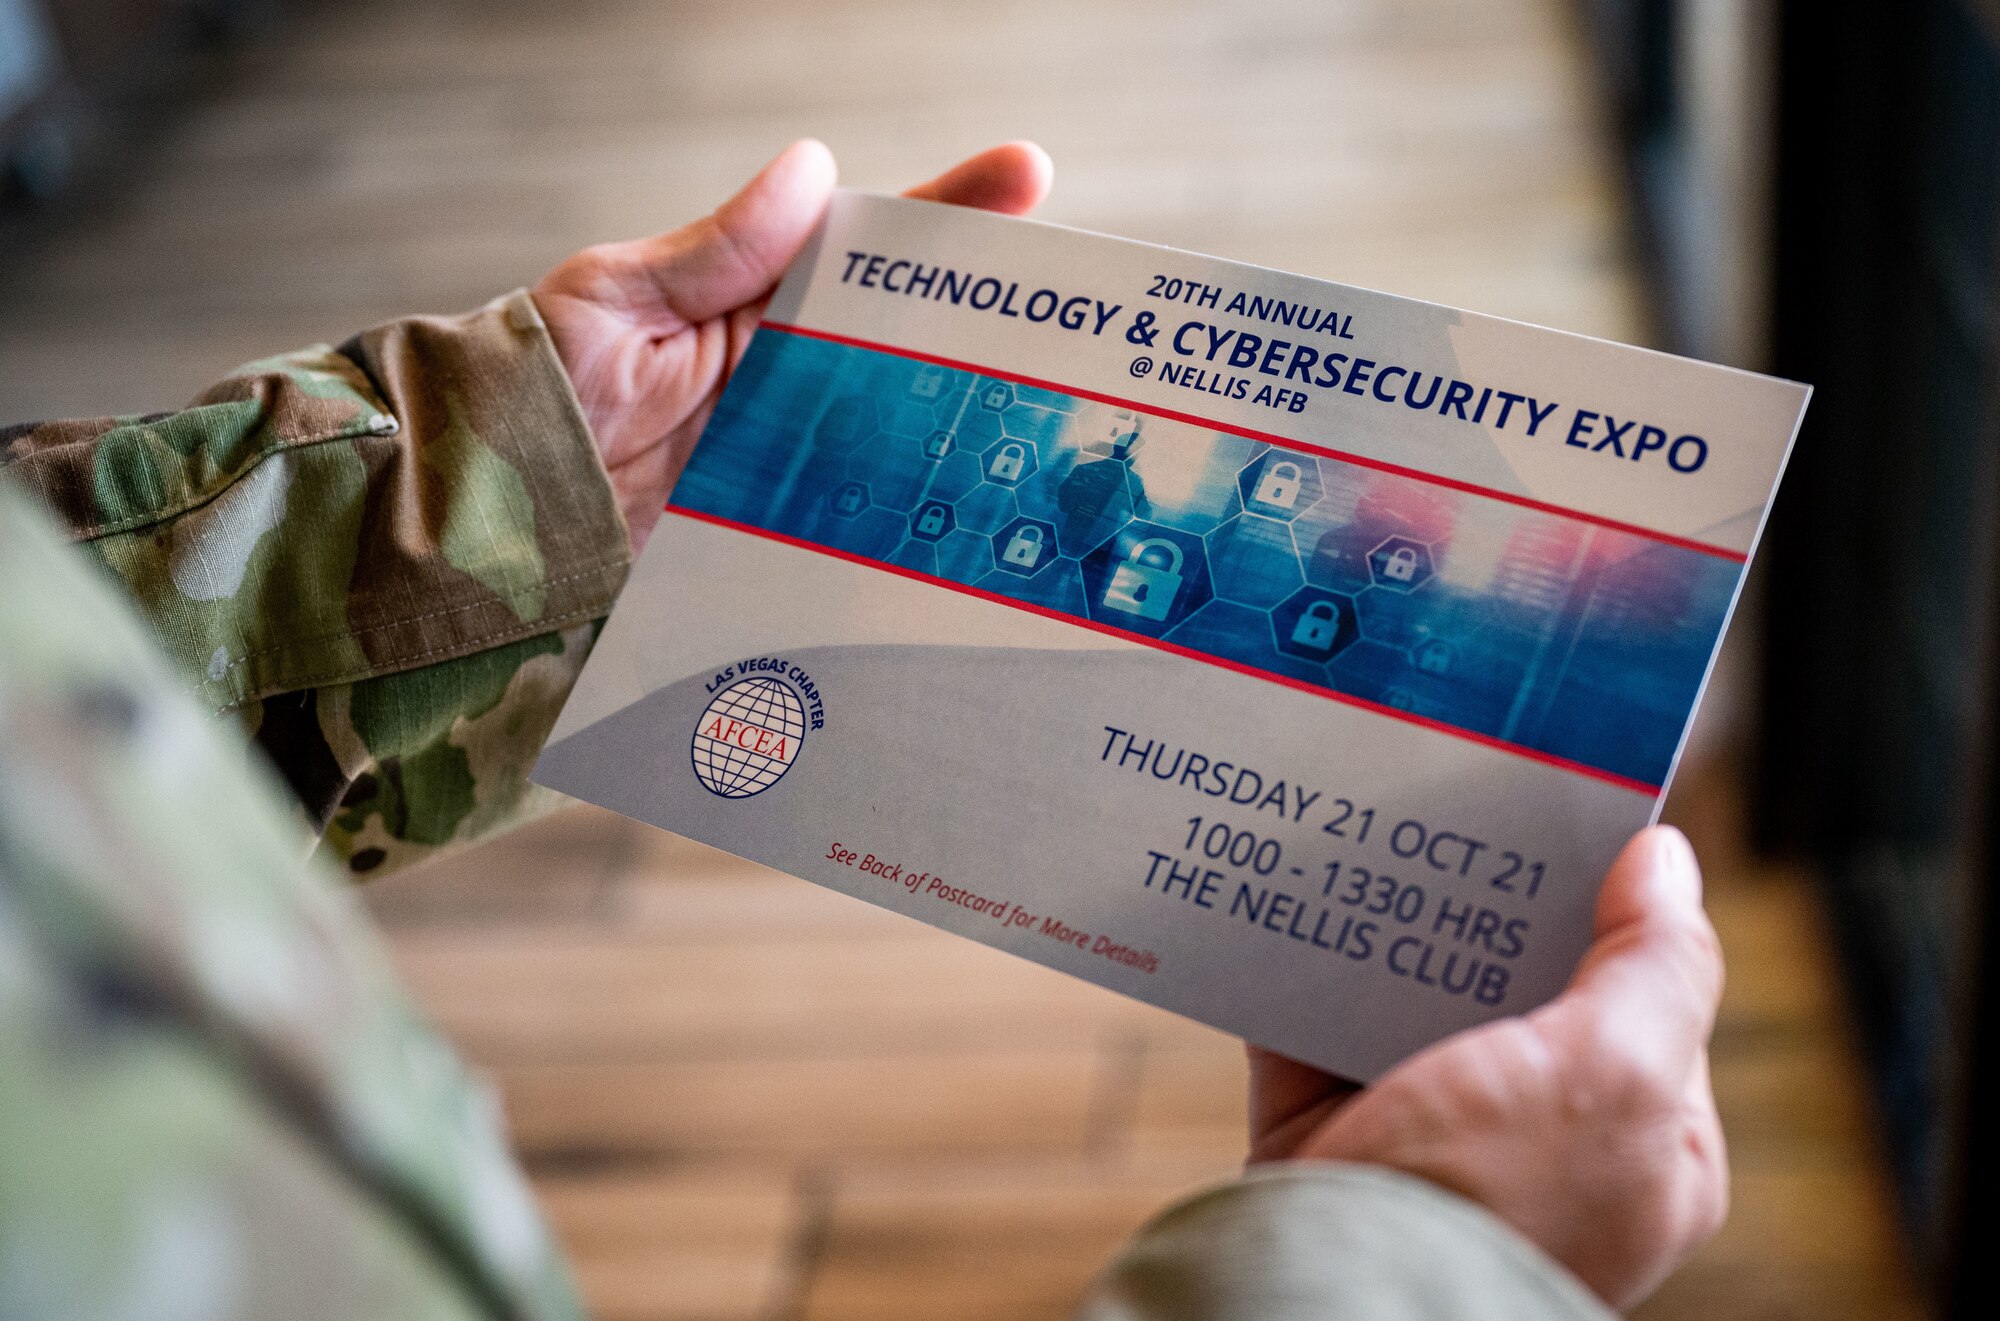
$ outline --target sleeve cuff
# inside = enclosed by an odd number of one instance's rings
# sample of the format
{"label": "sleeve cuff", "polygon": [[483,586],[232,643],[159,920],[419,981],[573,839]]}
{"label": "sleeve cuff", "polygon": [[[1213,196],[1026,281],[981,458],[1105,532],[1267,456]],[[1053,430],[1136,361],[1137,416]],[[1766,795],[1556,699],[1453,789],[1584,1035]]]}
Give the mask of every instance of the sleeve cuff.
{"label": "sleeve cuff", "polygon": [[629,534],[584,416],[540,314],[524,289],[460,317],[400,319],[364,333],[342,348],[370,378],[400,425],[400,447],[371,477],[368,514],[346,610],[350,633],[365,661],[347,673],[271,674],[258,686],[268,691],[344,682],[440,662],[606,615],[630,567]]}
{"label": "sleeve cuff", "polygon": [[42,428],[13,447],[10,472],[44,495],[143,607],[161,643],[188,677],[191,694],[214,711],[244,706],[277,694],[349,683],[439,664],[604,617],[623,583],[630,559],[628,530],[567,376],[531,296],[519,290],[464,316],[399,319],[347,341],[248,364],[179,414]]}
{"label": "sleeve cuff", "polygon": [[1528,1321],[1606,1321],[1614,1316],[1581,1282],[1485,1209],[1427,1182],[1386,1169],[1353,1164],[1297,1163],[1256,1168],[1236,1181],[1197,1193],[1165,1211],[1140,1231],[1094,1286],[1078,1313],[1079,1321],[1299,1321],[1309,1318],[1365,1317],[1372,1321]]}

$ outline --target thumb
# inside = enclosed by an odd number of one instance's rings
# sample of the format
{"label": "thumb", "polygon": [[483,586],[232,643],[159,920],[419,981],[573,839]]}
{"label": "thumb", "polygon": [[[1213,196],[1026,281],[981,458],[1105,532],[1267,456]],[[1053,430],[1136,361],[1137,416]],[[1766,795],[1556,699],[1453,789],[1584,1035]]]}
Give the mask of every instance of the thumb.
{"label": "thumb", "polygon": [[1712,1028],[1721,995],[1724,970],[1716,935],[1701,902],[1701,877],[1690,845],[1677,829],[1656,826],[1635,836],[1613,864],[1598,898],[1594,941],[1565,994],[1537,1013],[1555,1020],[1583,1016],[1595,1020],[1598,1031],[1583,1034],[1584,1039],[1615,1039],[1650,1062],[1672,1071],[1702,1051]]}
{"label": "thumb", "polygon": [[769,293],[805,243],[826,210],[837,175],[831,151],[818,140],[803,139],[786,148],[737,193],[708,216],[673,231],[631,244],[629,255],[657,297],[646,300],[663,322],[652,329],[670,334],[682,324],[695,324],[728,313]]}

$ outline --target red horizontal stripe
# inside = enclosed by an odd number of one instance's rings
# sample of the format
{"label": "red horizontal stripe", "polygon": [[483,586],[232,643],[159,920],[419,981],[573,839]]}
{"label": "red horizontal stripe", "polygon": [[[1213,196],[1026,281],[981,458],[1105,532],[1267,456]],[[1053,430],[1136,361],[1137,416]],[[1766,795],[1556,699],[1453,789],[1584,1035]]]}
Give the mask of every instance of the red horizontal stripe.
{"label": "red horizontal stripe", "polygon": [[766,320],[759,328],[859,348],[1087,399],[1220,432],[1232,434],[1296,452],[1307,453],[1542,512],[1745,565],[1749,557],[1745,553],[1536,500],[1532,498],[1277,435],[999,369],[815,329]]}
{"label": "red horizontal stripe", "polygon": [[1521,745],[1244,664],[1086,618],[780,532],[670,503],[665,512],[828,556],[1082,628],[1135,642],[1170,654],[1305,692],[1512,754],[1650,797],[1658,796],[1659,786]]}

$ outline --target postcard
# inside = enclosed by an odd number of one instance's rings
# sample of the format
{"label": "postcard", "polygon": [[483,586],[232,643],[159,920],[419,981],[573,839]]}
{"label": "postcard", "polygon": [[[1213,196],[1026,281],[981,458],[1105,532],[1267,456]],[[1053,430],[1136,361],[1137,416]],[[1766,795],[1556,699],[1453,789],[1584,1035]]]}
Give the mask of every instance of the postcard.
{"label": "postcard", "polygon": [[1656,817],[1810,392],[1799,384],[1305,277],[984,212],[842,191],[747,348],[534,773],[537,782],[1241,1035],[1250,1041],[1363,1081],[1447,1033],[1540,1004],[1561,990],[1587,944],[1598,883],[1624,840]]}

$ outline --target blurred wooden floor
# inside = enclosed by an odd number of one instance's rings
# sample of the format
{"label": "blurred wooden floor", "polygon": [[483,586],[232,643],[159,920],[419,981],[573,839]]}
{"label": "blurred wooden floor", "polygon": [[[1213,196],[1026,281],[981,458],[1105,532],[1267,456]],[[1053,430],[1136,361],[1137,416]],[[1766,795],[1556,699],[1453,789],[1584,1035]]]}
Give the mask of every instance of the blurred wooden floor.
{"label": "blurred wooden floor", "polygon": [[[1589,82],[1560,0],[1007,1],[970,8],[896,0],[643,3],[639,0],[361,0],[332,7],[228,63],[222,84],[161,137],[147,167],[0,261],[0,419],[165,408],[232,363],[410,311],[454,310],[526,281],[573,247],[689,218],[798,133],[826,137],[856,184],[893,187],[1004,136],[1038,137],[1060,166],[1050,218],[1632,341],[1647,331]],[[1119,1239],[1175,1193],[1233,1170],[1243,1147],[1240,1048],[1212,1031],[659,833],[580,809],[483,850],[371,888],[402,965],[440,1020],[503,1087],[521,1148],[599,1312],[606,1319],[1056,1318]],[[1745,861],[1728,777],[1693,767],[1671,811],[1697,836],[1732,970],[1715,1067],[1736,1167],[1736,1208],[1724,1233],[1641,1314],[1653,1321],[1832,1321],[1912,1315],[1817,915],[1799,878]]]}
{"label": "blurred wooden floor", "polygon": [[[728,1318],[882,1321],[1059,1318],[1115,1244],[1171,1197],[1238,1167],[1244,1126],[1240,1045],[1222,1034],[681,839],[580,807],[500,843],[371,887],[370,896],[418,993],[504,1090],[517,1141],[605,1321]],[[1751,865],[1733,849],[1733,802],[1721,775],[1686,779],[1673,812],[1702,850],[1732,976],[1715,1043],[1715,1077],[1735,1168],[1735,1205],[1726,1230],[1638,1314],[1648,1321],[1830,1321],[1914,1317],[1819,923],[1800,877]]]}

